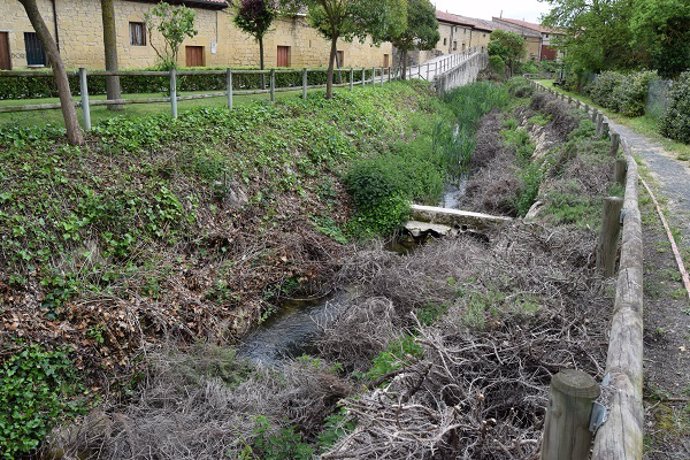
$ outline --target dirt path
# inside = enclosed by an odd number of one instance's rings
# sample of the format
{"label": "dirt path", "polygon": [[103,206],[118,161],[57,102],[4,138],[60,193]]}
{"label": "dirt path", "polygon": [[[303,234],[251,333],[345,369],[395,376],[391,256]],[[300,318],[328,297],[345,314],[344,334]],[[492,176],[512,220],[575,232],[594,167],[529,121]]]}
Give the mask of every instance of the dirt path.
{"label": "dirt path", "polygon": [[[641,188],[640,201],[643,215],[645,254],[645,420],[645,459],[690,459],[690,308],[668,240],[649,195]],[[672,228],[677,229],[677,243],[687,257],[690,253],[690,169],[676,159],[660,145],[622,125],[610,123],[632,147],[634,152],[648,170],[656,186],[657,198],[666,202],[666,214]]]}

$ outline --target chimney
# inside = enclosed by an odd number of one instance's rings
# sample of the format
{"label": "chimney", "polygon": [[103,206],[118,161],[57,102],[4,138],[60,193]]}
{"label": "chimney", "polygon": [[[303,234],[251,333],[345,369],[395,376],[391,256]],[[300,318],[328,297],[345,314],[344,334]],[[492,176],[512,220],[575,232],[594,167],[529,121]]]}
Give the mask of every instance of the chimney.
{"label": "chimney", "polygon": [[501,10],[500,13],[499,19],[502,19],[503,14],[503,10]]}

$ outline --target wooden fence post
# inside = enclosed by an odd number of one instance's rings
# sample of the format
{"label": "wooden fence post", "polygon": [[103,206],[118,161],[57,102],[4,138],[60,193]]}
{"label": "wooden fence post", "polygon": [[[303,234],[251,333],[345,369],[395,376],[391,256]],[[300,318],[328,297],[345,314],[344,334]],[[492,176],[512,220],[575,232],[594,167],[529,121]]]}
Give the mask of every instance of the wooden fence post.
{"label": "wooden fence post", "polygon": [[370,70],[372,70],[372,85],[374,85],[375,87],[376,81],[376,68],[374,67]]}
{"label": "wooden fence post", "polygon": [[302,74],[302,97],[303,99],[307,99],[308,84],[308,69],[304,67]]}
{"label": "wooden fence post", "polygon": [[589,427],[593,403],[600,395],[600,387],[592,377],[581,371],[566,369],[553,376],[550,387],[551,391],[550,404],[546,416],[541,456],[541,460],[585,460],[589,458],[592,436]]}
{"label": "wooden fence post", "polygon": [[366,68],[363,68],[362,71],[362,86],[365,86],[366,84]]}
{"label": "wooden fence post", "polygon": [[624,158],[617,158],[614,167],[614,178],[615,182],[625,188],[626,183],[627,169],[627,160]]}
{"label": "wooden fence post", "polygon": [[604,117],[602,112],[598,111],[596,117],[596,133],[598,137],[602,137]]}
{"label": "wooden fence post", "polygon": [[620,145],[620,134],[615,132],[614,131],[611,135],[611,145],[610,152],[611,156],[615,157],[617,155]]}
{"label": "wooden fence post", "polygon": [[178,115],[177,98],[176,68],[170,70],[170,97],[172,117],[176,119]]}
{"label": "wooden fence post", "polygon": [[388,67],[388,83],[391,83],[393,78],[392,73],[392,68],[390,67]]}
{"label": "wooden fence post", "polygon": [[385,82],[385,68],[381,68],[381,86],[383,86]]}
{"label": "wooden fence post", "polygon": [[234,102],[233,99],[233,78],[231,69],[227,69],[226,74],[227,97],[227,103],[229,110],[233,109]]}
{"label": "wooden fence post", "polygon": [[428,81],[430,81],[430,64],[431,63],[427,62],[427,66],[426,79]]}
{"label": "wooden fence post", "polygon": [[603,272],[604,276],[609,277],[614,276],[617,256],[618,243],[620,235],[621,225],[621,213],[624,202],[623,198],[613,197],[606,197],[604,201],[602,224],[597,247],[597,268]]}
{"label": "wooden fence post", "polygon": [[81,106],[83,113],[84,123],[84,127],[86,131],[90,131],[92,127],[91,120],[89,97],[88,88],[87,76],[87,72],[85,68],[80,68],[79,71],[80,91],[81,99]]}
{"label": "wooden fence post", "polygon": [[354,70],[351,66],[349,77],[349,89],[352,91],[354,88]]}
{"label": "wooden fence post", "polygon": [[610,130],[609,123],[608,121],[603,121],[602,124],[602,138],[606,138],[609,137]]}
{"label": "wooden fence post", "polygon": [[270,74],[270,100],[271,102],[275,102],[275,93],[276,85],[275,76],[276,74],[275,69],[271,69]]}

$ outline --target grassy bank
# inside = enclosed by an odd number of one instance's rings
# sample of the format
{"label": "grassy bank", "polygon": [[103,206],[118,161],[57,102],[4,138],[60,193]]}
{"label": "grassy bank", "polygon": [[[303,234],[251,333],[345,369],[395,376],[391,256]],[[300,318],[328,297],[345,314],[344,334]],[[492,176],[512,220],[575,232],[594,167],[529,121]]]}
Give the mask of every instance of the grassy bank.
{"label": "grassy bank", "polygon": [[[355,165],[384,156],[394,164],[407,165],[408,180],[421,185],[405,193],[405,200],[435,201],[446,172],[442,155],[433,154],[435,134],[452,131],[453,113],[423,84],[411,82],[337,92],[335,99],[327,102],[321,92],[312,93],[307,101],[289,97],[273,105],[254,101],[231,112],[223,108],[204,107],[183,112],[176,121],[164,114],[102,120],[94,128],[85,147],[72,147],[63,142],[60,129],[8,127],[0,131],[0,290],[0,317],[8,332],[1,339],[2,357],[19,356],[11,365],[43,380],[45,375],[33,357],[16,354],[29,343],[40,344],[40,354],[60,350],[56,366],[67,360],[88,381],[87,399],[107,386],[124,389],[138,363],[133,359],[144,345],[161,341],[232,340],[271,315],[284,299],[330,291],[329,281],[338,268],[350,240],[390,229],[366,222],[351,227],[352,205],[342,180]],[[2,453],[29,452],[39,441],[60,406],[57,402],[50,411],[39,411],[29,433],[0,446]],[[7,412],[0,425],[12,433],[24,421]],[[0,397],[14,401],[22,385],[0,387]],[[81,389],[50,395],[57,400],[85,397]],[[60,388],[78,388],[73,382]]]}

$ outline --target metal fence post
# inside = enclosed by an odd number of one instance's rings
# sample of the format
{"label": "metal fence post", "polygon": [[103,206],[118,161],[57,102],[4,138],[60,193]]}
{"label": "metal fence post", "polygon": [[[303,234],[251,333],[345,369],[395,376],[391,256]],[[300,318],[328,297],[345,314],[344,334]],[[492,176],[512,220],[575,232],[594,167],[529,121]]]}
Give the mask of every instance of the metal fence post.
{"label": "metal fence post", "polygon": [[428,61],[427,65],[427,69],[426,76],[427,81],[430,81],[430,64]]}
{"label": "metal fence post", "polygon": [[170,69],[170,97],[172,117],[176,119],[178,115],[177,98],[176,68]]}
{"label": "metal fence post", "polygon": [[302,98],[306,100],[307,99],[308,83],[308,69],[304,67],[302,74]]}
{"label": "metal fence post", "polygon": [[87,72],[85,68],[79,68],[80,85],[81,105],[83,113],[84,121],[84,126],[86,131],[90,131],[92,126],[91,123],[90,107],[89,98],[87,78]]}
{"label": "metal fence post", "polygon": [[232,110],[233,108],[233,80],[232,71],[231,69],[227,69],[226,74],[227,96],[227,104],[229,109]]}
{"label": "metal fence post", "polygon": [[275,88],[276,90],[275,83],[276,85],[275,78],[275,69],[271,69],[270,74],[270,100],[271,102],[275,102]]}

